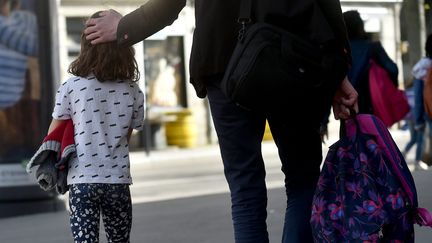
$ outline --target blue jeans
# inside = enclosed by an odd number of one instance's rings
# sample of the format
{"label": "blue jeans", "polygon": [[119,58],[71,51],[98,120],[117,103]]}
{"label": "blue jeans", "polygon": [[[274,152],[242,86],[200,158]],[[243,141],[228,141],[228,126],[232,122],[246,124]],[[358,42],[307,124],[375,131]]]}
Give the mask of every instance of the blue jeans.
{"label": "blue jeans", "polygon": [[231,192],[232,210],[232,217],[236,243],[269,243],[266,221],[267,192],[265,181],[266,174],[261,151],[261,144],[265,128],[265,123],[267,118],[274,139],[277,146],[282,165],[282,170],[285,175],[285,183],[287,198],[287,204],[282,243],[304,243],[313,242],[309,220],[310,220],[312,200],[320,170],[320,165],[322,158],[321,143],[319,131],[320,120],[313,121],[307,119],[303,120],[295,116],[295,110],[287,108],[287,117],[275,116],[271,114],[260,114],[244,110],[228,99],[220,90],[220,79],[208,81],[207,86],[208,97],[213,120],[218,137],[224,168],[224,172]]}
{"label": "blue jeans", "polygon": [[411,149],[416,144],[415,160],[418,161],[420,160],[422,155],[422,151],[423,137],[424,131],[415,128],[415,126],[414,121],[410,120],[407,121],[410,134],[410,139],[406,145],[404,149],[404,153],[407,154]]}
{"label": "blue jeans", "polygon": [[419,79],[415,79],[413,82],[414,94],[414,108],[413,112],[414,116],[415,126],[417,126],[421,125],[425,123],[425,111],[423,97],[424,81]]}
{"label": "blue jeans", "polygon": [[[428,115],[425,111],[423,98],[424,80],[416,79],[413,81],[414,85],[414,95],[415,99],[414,108],[414,127],[416,134],[416,146],[417,144],[415,160],[417,161],[421,160],[422,156],[424,152],[424,143],[425,139],[430,139],[432,136],[432,120],[428,116]],[[426,125],[429,129],[429,134],[425,134]]]}

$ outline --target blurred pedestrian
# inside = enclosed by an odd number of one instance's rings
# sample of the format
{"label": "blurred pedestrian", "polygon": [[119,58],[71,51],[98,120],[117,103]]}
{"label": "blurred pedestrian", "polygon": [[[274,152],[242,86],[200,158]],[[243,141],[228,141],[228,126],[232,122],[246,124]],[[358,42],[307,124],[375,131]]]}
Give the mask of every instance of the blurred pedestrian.
{"label": "blurred pedestrian", "polygon": [[[422,155],[426,152],[431,153],[425,150],[425,139],[432,139],[432,122],[430,118],[425,111],[424,102],[423,92],[424,88],[424,83],[427,76],[428,71],[432,68],[432,35],[428,35],[425,46],[425,50],[426,56],[421,58],[414,66],[412,72],[413,77],[414,75],[413,87],[414,85],[414,97],[415,99],[413,112],[414,120],[414,129],[416,130],[418,138],[417,141],[417,148],[415,158],[415,169],[426,169],[428,168],[427,164],[422,161]],[[430,133],[425,134],[426,129]],[[428,126],[428,129],[425,127]]]}
{"label": "blurred pedestrian", "polygon": [[396,64],[390,59],[380,42],[374,42],[369,39],[364,28],[364,23],[358,11],[352,10],[343,13],[344,20],[346,25],[348,36],[350,41],[352,58],[352,64],[348,74],[348,78],[358,93],[359,112],[362,113],[374,114],[370,95],[369,84],[369,74],[370,60],[374,60],[379,65],[385,69],[389,75],[395,87],[398,87],[398,69]]}
{"label": "blurred pedestrian", "polygon": [[[53,114],[53,119],[48,134],[67,119],[72,119],[74,126],[77,155],[70,161],[67,182],[69,189],[70,225],[75,242],[99,242],[99,223],[101,214],[108,242],[128,242],[132,223],[132,207],[129,186],[132,182],[129,159],[129,140],[133,128],[141,131],[144,115],[144,97],[136,82],[139,75],[133,47],[119,47],[115,41],[97,45],[92,45],[82,34],[81,50],[76,60],[71,63],[69,71],[73,76],[64,82],[59,88],[57,92]],[[91,16],[95,18],[99,17],[99,12]]]}
{"label": "blurred pedestrian", "polygon": [[[405,118],[406,124],[403,128],[404,129],[408,128],[410,135],[410,139],[405,146],[405,148],[401,151],[405,158],[407,154],[408,154],[412,147],[418,143],[418,139],[419,137],[416,129],[415,128],[414,110],[415,106],[415,101],[414,86],[407,88],[406,87],[405,92],[408,102],[410,106],[410,111]],[[416,146],[416,157],[421,155],[421,148],[418,146]]]}
{"label": "blurred pedestrian", "polygon": [[[239,15],[240,1],[194,0],[196,19],[190,63],[190,80],[200,98],[208,97],[213,120],[217,133],[224,166],[224,171],[231,192],[232,210],[235,238],[236,243],[255,242],[269,242],[266,221],[267,192],[265,182],[265,169],[261,151],[261,144],[267,118],[274,140],[278,147],[284,173],[287,198],[287,208],[282,242],[313,242],[309,221],[310,220],[312,199],[320,171],[320,166],[322,159],[321,142],[319,130],[320,120],[315,117],[324,112],[316,108],[311,110],[305,108],[307,102],[311,102],[312,97],[305,97],[304,102],[298,102],[286,108],[287,114],[266,114],[245,110],[238,106],[221,91],[220,83],[237,40],[237,36],[241,26],[237,21]],[[150,0],[136,10],[123,17],[113,10],[102,12],[101,18],[91,19],[86,23],[88,27],[85,31],[87,38],[95,44],[116,40],[121,46],[134,44],[144,39],[173,22],[186,4],[186,0]],[[317,35],[333,36],[335,51],[349,59],[349,48],[339,0],[293,0],[295,1],[260,2],[263,6],[276,11],[284,17],[283,24],[310,38]],[[348,107],[356,108],[357,94],[347,79],[333,81],[340,86],[334,97],[334,113],[336,118],[347,118],[349,114]],[[326,25],[327,21],[333,33],[321,33],[322,25]],[[330,104],[332,100],[318,100],[313,108],[326,103]],[[320,21],[313,22],[312,18],[321,17]],[[267,17],[279,18],[270,13]],[[319,13],[313,17],[311,13]]]}

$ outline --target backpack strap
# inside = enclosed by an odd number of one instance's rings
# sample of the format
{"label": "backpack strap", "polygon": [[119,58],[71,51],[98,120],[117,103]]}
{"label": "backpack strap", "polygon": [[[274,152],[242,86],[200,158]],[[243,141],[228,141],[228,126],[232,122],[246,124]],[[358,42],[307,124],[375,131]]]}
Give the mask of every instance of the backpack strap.
{"label": "backpack strap", "polygon": [[356,135],[360,133],[361,131],[360,125],[357,119],[357,113],[353,108],[349,108],[350,115],[348,119],[348,120],[342,119],[340,121],[339,138],[341,139],[353,135],[352,126],[347,126],[347,125],[349,119],[351,124],[353,123],[355,127]]}
{"label": "backpack strap", "polygon": [[431,227],[432,229],[432,215],[427,209],[423,208],[417,208],[416,215],[413,216],[415,216],[415,220],[418,225],[423,226]]}
{"label": "backpack strap", "polygon": [[[415,184],[411,174],[409,173],[405,175],[403,174],[402,170],[408,170],[406,164],[402,163],[403,158],[398,150],[396,145],[386,127],[379,119],[372,115],[366,114],[360,114],[355,117],[359,124],[361,132],[367,134],[375,136],[376,141],[379,146],[383,151],[383,152],[391,162],[391,167],[394,174],[398,177],[403,189],[407,196],[410,204],[413,208],[417,208],[418,206],[417,194],[415,188]],[[347,126],[347,130],[348,136],[352,137],[355,133],[355,126],[353,123],[354,121],[349,120]]]}

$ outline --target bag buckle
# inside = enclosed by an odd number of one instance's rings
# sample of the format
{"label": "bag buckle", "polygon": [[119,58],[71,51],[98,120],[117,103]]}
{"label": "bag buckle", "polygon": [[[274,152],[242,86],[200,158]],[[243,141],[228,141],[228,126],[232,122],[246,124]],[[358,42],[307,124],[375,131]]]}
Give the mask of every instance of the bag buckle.
{"label": "bag buckle", "polygon": [[241,24],[241,29],[239,31],[238,36],[238,40],[241,41],[243,40],[246,30],[246,25],[252,22],[251,18],[238,18],[237,22]]}

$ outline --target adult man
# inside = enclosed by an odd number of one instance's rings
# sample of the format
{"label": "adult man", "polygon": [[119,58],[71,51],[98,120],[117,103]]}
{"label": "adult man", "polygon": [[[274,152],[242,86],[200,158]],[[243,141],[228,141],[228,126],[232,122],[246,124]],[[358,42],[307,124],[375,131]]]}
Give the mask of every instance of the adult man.
{"label": "adult man", "polygon": [[[198,96],[203,98],[207,95],[209,100],[213,119],[218,137],[225,170],[225,175],[231,191],[232,211],[236,243],[253,242],[268,242],[268,235],[265,222],[267,198],[265,182],[265,171],[261,151],[261,143],[267,117],[281,158],[288,198],[283,238],[283,242],[312,242],[309,223],[311,202],[318,176],[322,157],[320,137],[318,130],[320,120],[310,119],[302,115],[316,111],[305,111],[301,104],[293,104],[293,107],[287,107],[287,113],[301,111],[301,117],[288,118],[279,114],[264,114],[247,111],[237,106],[221,92],[220,82],[236,42],[239,28],[237,21],[241,1],[225,0],[195,0],[196,25],[190,63],[190,77]],[[185,4],[186,0],[150,0],[135,11],[123,17],[113,10],[103,12],[101,18],[88,20],[85,32],[93,44],[117,40],[120,45],[130,45],[144,39],[174,21]],[[264,1],[259,2],[260,8],[256,7],[255,11],[263,7],[281,12],[297,22],[308,21],[308,11],[318,3],[331,26],[340,51],[349,49],[342,17],[339,0],[294,0],[292,1],[280,1],[282,6]],[[346,118],[349,114],[347,107],[356,108],[357,93],[345,78],[341,83],[334,99],[334,110],[336,118]],[[305,97],[306,102],[312,97]]]}

